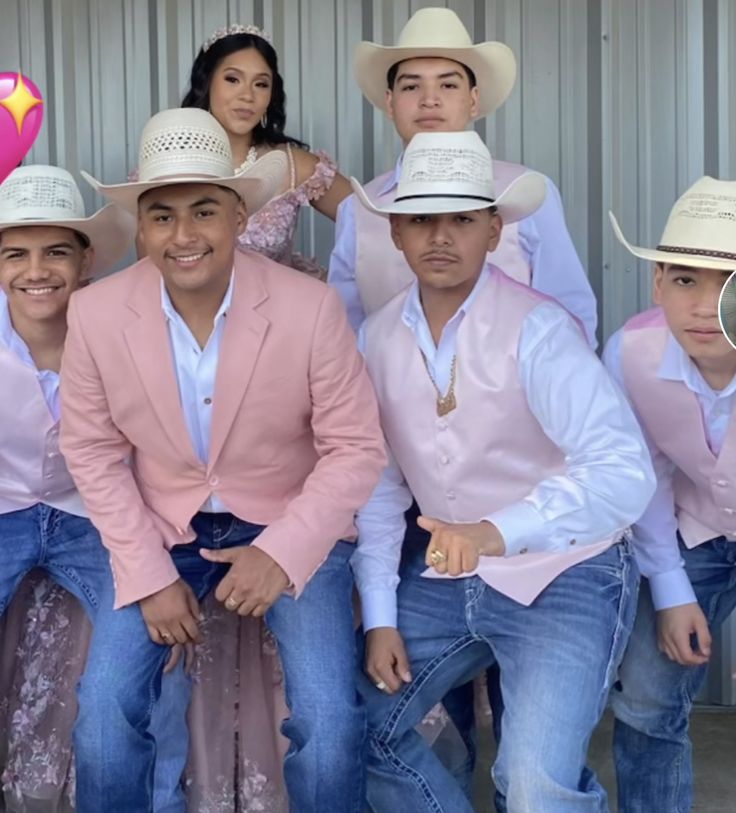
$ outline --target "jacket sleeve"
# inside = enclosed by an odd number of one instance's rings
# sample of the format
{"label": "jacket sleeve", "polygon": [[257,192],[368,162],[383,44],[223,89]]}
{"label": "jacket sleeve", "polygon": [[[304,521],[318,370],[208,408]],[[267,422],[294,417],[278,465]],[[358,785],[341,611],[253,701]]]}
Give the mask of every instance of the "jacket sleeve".
{"label": "jacket sleeve", "polygon": [[103,381],[85,337],[78,295],[71,298],[68,314],[68,329],[60,377],[61,415],[60,447],[90,516],[110,553],[116,592],[115,607],[125,606],[155,593],[177,580],[179,576],[149,509],[144,502],[128,462],[133,450],[112,419]]}
{"label": "jacket sleeve", "polygon": [[352,525],[356,511],[368,500],[386,463],[385,448],[374,391],[339,297],[331,287],[326,286],[314,327],[309,372],[314,441],[319,460],[305,482],[301,493],[288,505],[284,516],[269,525],[254,544],[273,558],[285,570],[298,596],[348,526]]}

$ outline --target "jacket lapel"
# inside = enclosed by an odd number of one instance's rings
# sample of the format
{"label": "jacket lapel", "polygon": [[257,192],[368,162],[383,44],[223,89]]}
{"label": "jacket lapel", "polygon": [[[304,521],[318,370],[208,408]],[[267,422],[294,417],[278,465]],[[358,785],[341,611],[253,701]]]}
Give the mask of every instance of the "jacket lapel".
{"label": "jacket lapel", "polygon": [[270,323],[256,308],[268,298],[261,267],[262,260],[256,255],[236,252],[233,297],[226,319],[219,355],[215,386],[208,464],[208,472],[212,469],[221,452],[244,397],[252,376]]}
{"label": "jacket lapel", "polygon": [[124,330],[125,339],[147,396],[163,430],[174,446],[190,464],[200,468],[202,464],[194,452],[182,410],[165,315],[161,306],[160,273],[149,261],[141,261],[141,278],[128,303],[129,307],[138,315]]}

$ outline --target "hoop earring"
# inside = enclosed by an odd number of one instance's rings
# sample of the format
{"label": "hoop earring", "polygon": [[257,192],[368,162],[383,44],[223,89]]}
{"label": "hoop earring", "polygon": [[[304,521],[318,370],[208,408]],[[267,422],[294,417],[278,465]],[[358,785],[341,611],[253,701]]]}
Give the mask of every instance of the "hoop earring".
{"label": "hoop earring", "polygon": [[267,126],[268,121],[267,117],[267,113],[264,113],[260,121],[261,127],[265,130]]}

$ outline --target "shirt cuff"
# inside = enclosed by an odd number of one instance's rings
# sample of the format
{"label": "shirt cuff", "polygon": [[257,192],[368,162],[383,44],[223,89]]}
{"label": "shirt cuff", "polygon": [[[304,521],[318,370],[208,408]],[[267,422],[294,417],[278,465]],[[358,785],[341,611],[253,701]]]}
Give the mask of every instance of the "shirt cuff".
{"label": "shirt cuff", "polygon": [[508,557],[529,552],[544,550],[547,542],[545,534],[545,523],[536,510],[525,502],[517,502],[482,519],[495,525],[503,537],[505,545],[505,551],[504,556]]}
{"label": "shirt cuff", "polygon": [[684,567],[680,567],[676,569],[648,576],[654,609],[658,611],[691,603],[697,603],[697,599]]}
{"label": "shirt cuff", "polygon": [[362,621],[364,631],[379,627],[388,627],[397,628],[397,599],[395,590],[378,588],[361,593]]}

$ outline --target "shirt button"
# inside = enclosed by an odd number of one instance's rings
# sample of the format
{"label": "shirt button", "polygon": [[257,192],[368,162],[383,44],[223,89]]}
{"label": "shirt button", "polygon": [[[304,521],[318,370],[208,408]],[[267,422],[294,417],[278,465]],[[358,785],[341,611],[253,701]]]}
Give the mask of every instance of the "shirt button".
{"label": "shirt button", "polygon": [[216,487],[219,483],[219,478],[216,476],[214,476],[209,479],[209,485],[213,487]]}
{"label": "shirt button", "polygon": [[569,545],[570,545],[572,546],[576,544],[576,540],[575,539],[571,539],[573,540],[570,540]]}
{"label": "shirt button", "polygon": [[50,479],[53,477],[53,473],[49,472],[44,475],[45,479]]}
{"label": "shirt button", "polygon": [[519,550],[519,554],[524,554],[528,553],[528,548],[525,547]]}
{"label": "shirt button", "polygon": [[443,431],[447,429],[447,423],[444,421],[440,421],[438,424],[438,430]]}
{"label": "shirt button", "polygon": [[452,500],[456,499],[456,495],[454,491],[448,491],[446,494],[447,499]]}
{"label": "shirt button", "polygon": [[440,458],[440,463],[444,465],[448,464],[450,461],[448,456],[444,455],[443,454]]}
{"label": "shirt button", "polygon": [[212,403],[212,399],[210,397],[206,397],[202,400],[205,405],[209,405]]}

